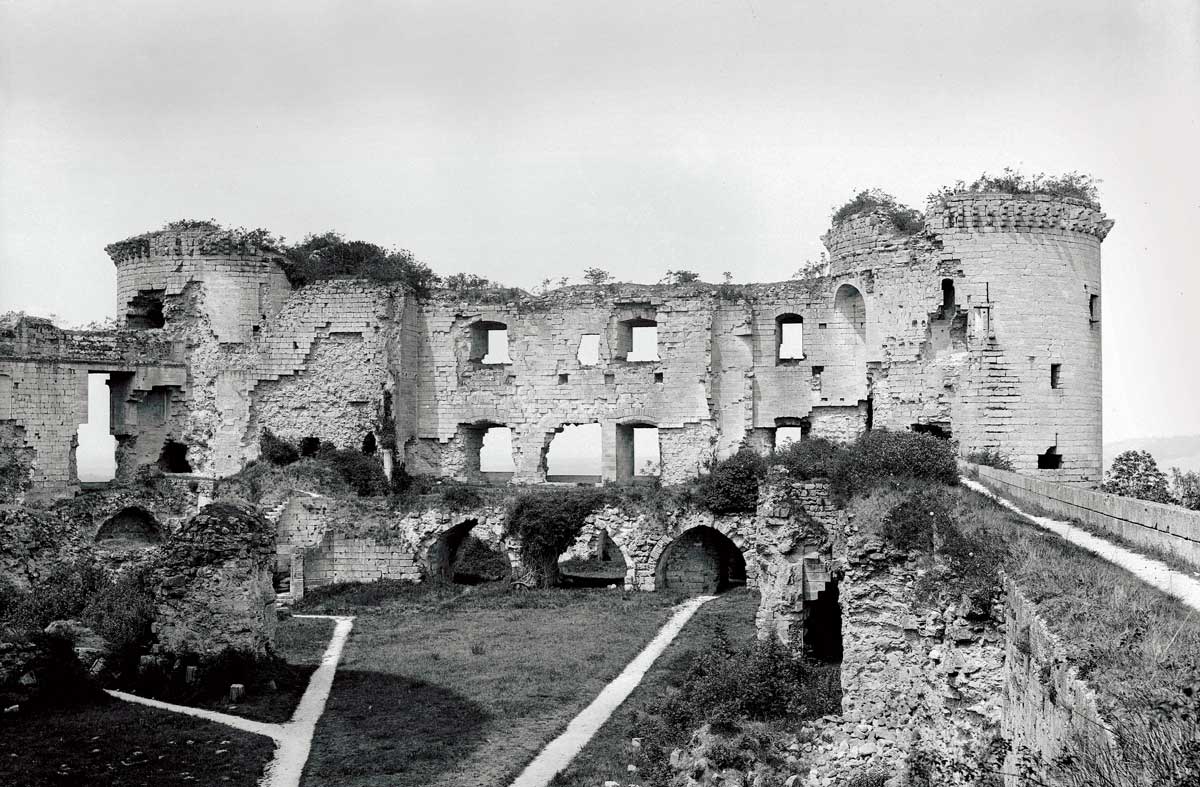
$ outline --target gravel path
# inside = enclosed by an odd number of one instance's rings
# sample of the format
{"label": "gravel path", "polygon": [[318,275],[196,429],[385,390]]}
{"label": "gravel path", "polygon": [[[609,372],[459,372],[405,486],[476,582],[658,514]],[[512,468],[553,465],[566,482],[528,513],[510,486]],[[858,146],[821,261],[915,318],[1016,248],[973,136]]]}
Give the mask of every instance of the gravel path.
{"label": "gravel path", "polygon": [[511,787],[546,787],[557,773],[569,764],[613,713],[641,682],[646,672],[700,607],[717,596],[699,596],[684,602],[645,648],[626,667],[584,710],[571,721],[565,731],[546,746],[512,783]]}
{"label": "gravel path", "polygon": [[1177,598],[1192,609],[1200,611],[1200,581],[1173,569],[1166,564],[1117,545],[1064,521],[1033,515],[1025,512],[1012,502],[994,493],[981,483],[964,477],[960,481],[967,487],[997,500],[1000,504],[1045,529],[1129,571],[1140,579],[1166,593]]}

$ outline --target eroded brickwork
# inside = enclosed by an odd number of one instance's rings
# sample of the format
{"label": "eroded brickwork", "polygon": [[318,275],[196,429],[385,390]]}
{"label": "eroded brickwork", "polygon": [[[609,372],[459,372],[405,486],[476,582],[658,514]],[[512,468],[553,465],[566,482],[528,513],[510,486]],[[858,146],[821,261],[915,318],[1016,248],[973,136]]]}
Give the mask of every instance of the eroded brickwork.
{"label": "eroded brickwork", "polygon": [[[325,281],[292,290],[281,269],[282,257],[243,233],[203,229],[163,230],[108,247],[118,272],[118,312],[131,332],[68,333],[27,321],[0,340],[0,420],[24,431],[24,448],[32,449],[31,489],[63,493],[76,484],[71,445],[82,411],[86,371],[111,371],[122,474],[157,458],[166,440],[182,443],[194,472],[211,477],[232,474],[257,456],[259,435],[265,427],[291,439],[314,436],[343,448],[356,448],[369,432],[411,472],[522,484],[546,480],[546,451],[555,434],[570,424],[599,424],[599,480],[623,481],[632,478],[631,435],[634,427],[658,427],[662,481],[672,484],[694,475],[710,457],[726,455],[744,443],[769,452],[781,427],[846,441],[868,428],[925,429],[957,438],[964,453],[991,447],[1009,456],[1018,470],[1060,481],[1090,483],[1100,479],[1100,244],[1113,222],[1082,202],[1037,195],[959,194],[931,206],[925,232],[900,234],[883,213],[864,213],[841,222],[823,238],[832,256],[826,276],[769,284],[713,286],[709,284],[569,286],[535,297],[517,291],[487,290],[466,295],[441,289],[419,299],[401,285],[354,280]],[[477,456],[484,431],[498,425],[512,430],[512,478],[484,477]],[[507,331],[507,351],[487,356],[489,335]],[[784,348],[784,332],[802,333],[802,348]],[[643,356],[634,332],[656,332]],[[584,342],[598,346],[595,359],[580,351]]]}

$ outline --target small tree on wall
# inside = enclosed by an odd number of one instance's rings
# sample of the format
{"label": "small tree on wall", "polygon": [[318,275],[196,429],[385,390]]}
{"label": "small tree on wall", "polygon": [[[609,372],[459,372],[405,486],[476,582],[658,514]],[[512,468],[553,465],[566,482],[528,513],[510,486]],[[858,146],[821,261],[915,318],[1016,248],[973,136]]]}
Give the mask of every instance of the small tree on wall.
{"label": "small tree on wall", "polygon": [[1169,489],[1167,476],[1158,467],[1152,455],[1146,451],[1129,450],[1119,454],[1115,459],[1100,489],[1107,493],[1161,503],[1171,504],[1176,502]]}
{"label": "small tree on wall", "polygon": [[594,489],[563,489],[544,492],[523,492],[512,501],[506,516],[505,535],[519,540],[522,562],[527,570],[534,572],[538,587],[552,587],[559,583],[558,557],[576,540],[588,516],[605,502],[604,492]]}

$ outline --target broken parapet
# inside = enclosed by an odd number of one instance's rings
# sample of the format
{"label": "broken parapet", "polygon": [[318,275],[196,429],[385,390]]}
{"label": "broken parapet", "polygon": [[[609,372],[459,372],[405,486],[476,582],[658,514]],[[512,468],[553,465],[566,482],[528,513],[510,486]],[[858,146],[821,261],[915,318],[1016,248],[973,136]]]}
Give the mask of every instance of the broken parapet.
{"label": "broken parapet", "polygon": [[265,654],[273,648],[276,618],[272,573],[275,556],[275,529],[265,518],[247,507],[218,502],[203,509],[170,538],[155,572],[157,591],[154,629],[161,651],[213,655],[230,649]]}

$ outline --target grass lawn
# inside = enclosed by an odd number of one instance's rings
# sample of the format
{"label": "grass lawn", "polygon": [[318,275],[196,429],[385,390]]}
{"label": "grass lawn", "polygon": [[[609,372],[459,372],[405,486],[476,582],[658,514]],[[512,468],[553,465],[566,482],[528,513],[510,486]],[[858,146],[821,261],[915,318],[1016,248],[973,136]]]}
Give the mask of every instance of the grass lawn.
{"label": "grass lawn", "polygon": [[510,593],[504,583],[468,590],[453,586],[393,586],[391,598],[366,586],[328,591],[308,600],[304,610],[350,612],[359,616],[345,651],[326,711],[318,725],[303,783],[307,787],[403,787],[502,787],[627,665],[662,626],[678,598],[664,593],[629,593],[611,590],[553,590]]}
{"label": "grass lawn", "polygon": [[320,619],[305,619],[292,617],[279,622],[276,635],[276,653],[287,662],[287,667],[273,674],[277,689],[272,690],[264,686],[247,686],[248,692],[242,703],[230,704],[225,697],[198,705],[208,708],[264,722],[286,722],[290,719],[332,636],[335,621]]}
{"label": "grass lawn", "polygon": [[112,700],[102,705],[58,710],[32,710],[0,715],[0,785],[7,787],[80,787],[173,787],[177,785],[224,785],[252,787],[273,755],[274,744],[270,739],[183,715]]}
{"label": "grass lawn", "polygon": [[628,745],[630,741],[629,731],[635,711],[644,708],[648,702],[677,684],[691,661],[710,646],[718,629],[722,628],[732,642],[748,641],[756,636],[754,620],[759,601],[758,592],[738,588],[701,607],[646,675],[642,683],[605,724],[569,766],[557,775],[551,784],[555,787],[597,787],[609,779],[623,784],[639,780],[626,770],[631,761]]}

